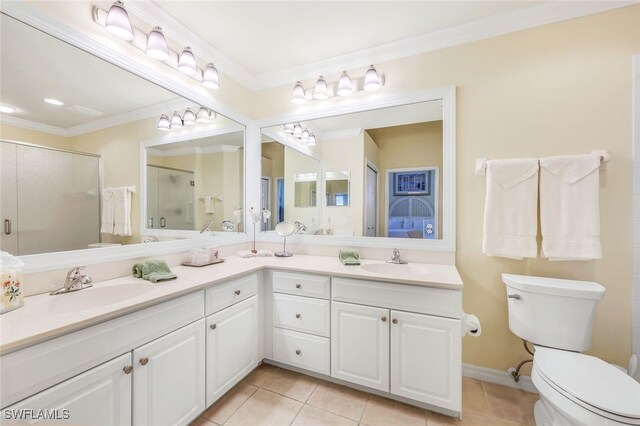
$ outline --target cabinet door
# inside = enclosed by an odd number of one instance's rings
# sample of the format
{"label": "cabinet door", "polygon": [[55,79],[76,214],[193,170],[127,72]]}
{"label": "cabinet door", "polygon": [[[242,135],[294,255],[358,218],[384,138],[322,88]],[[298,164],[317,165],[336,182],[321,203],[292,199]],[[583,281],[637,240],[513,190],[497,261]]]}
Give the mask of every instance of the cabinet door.
{"label": "cabinet door", "polygon": [[133,404],[134,424],[139,425],[164,425],[187,424],[205,409],[205,342],[204,319],[202,319],[155,340],[134,350],[134,383]]}
{"label": "cabinet door", "polygon": [[3,410],[3,416],[6,421],[7,412],[13,418],[18,417],[27,410],[33,410],[34,416],[42,410],[54,418],[39,418],[35,420],[22,416],[22,420],[28,423],[50,423],[60,418],[60,423],[67,423],[87,425],[131,425],[131,400],[132,378],[131,369],[132,361],[130,352],[52,387]]}
{"label": "cabinet door", "polygon": [[389,391],[389,310],[385,309],[337,302],[332,302],[331,366],[332,377],[344,380],[383,391]]}
{"label": "cabinet door", "polygon": [[206,318],[207,373],[207,407],[214,402],[255,367],[258,362],[258,299],[256,295],[248,299],[214,314]]}
{"label": "cabinet door", "polygon": [[461,326],[459,320],[395,311],[391,311],[391,393],[456,411],[461,411]]}

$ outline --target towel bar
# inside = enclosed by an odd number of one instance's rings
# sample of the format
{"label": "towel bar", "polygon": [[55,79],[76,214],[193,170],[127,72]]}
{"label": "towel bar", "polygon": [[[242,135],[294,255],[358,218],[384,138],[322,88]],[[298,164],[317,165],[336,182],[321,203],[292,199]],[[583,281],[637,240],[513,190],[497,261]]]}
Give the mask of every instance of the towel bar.
{"label": "towel bar", "polygon": [[[486,170],[487,158],[475,158],[475,176],[486,176]],[[606,150],[593,150],[592,154],[600,155],[600,160],[601,164],[600,169],[602,170],[606,170],[606,165],[610,158],[610,153]]]}

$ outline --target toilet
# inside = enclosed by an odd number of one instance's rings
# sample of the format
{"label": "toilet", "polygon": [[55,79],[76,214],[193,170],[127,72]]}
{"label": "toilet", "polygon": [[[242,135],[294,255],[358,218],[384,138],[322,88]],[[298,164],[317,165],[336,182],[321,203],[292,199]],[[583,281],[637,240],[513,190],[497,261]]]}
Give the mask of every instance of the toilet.
{"label": "toilet", "polygon": [[509,327],[512,332],[535,346],[535,352],[531,377],[541,397],[534,406],[535,421],[538,426],[557,425],[640,425],[640,384],[619,369],[598,358],[580,353],[589,349],[597,304],[606,291],[599,283],[507,274],[502,274],[507,291],[509,318]]}

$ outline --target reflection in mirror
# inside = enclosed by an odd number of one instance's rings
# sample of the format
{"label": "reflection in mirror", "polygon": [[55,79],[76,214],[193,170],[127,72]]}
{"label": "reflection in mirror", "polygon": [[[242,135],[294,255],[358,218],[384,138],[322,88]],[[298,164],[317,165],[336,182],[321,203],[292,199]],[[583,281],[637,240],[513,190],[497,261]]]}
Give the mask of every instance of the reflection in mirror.
{"label": "reflection in mirror", "polygon": [[316,200],[317,198],[317,173],[298,173],[294,175],[295,194],[294,197],[294,207],[315,207],[317,204]]}
{"label": "reflection in mirror", "polygon": [[[10,227],[0,234],[0,248],[13,254],[23,255],[139,243],[146,239],[152,241],[140,221],[140,213],[146,202],[140,198],[145,191],[140,181],[141,169],[146,163],[140,156],[140,142],[166,138],[191,140],[194,133],[202,134],[234,125],[232,132],[243,131],[243,127],[221,116],[210,115],[210,122],[167,131],[159,131],[160,117],[183,113],[188,108],[200,112],[200,106],[146,80],[5,15],[0,14],[0,104],[13,108],[13,113],[3,112],[0,128],[2,154],[0,216]],[[164,224],[166,229],[176,216],[182,220],[175,222],[175,229],[191,229],[197,223],[200,204],[187,208],[189,201],[194,199],[185,183],[197,179],[197,169],[190,167],[156,165],[157,199],[168,196],[178,199],[176,205],[157,215],[153,230]],[[163,183],[181,181],[183,187],[163,190]],[[167,173],[170,168],[193,173],[194,179],[175,171]],[[234,201],[235,209],[241,203]]]}
{"label": "reflection in mirror", "polygon": [[242,208],[243,190],[244,131],[239,130],[229,133],[173,143],[152,146],[146,148],[147,182],[146,225],[147,229],[165,229],[200,230],[211,220],[211,231],[240,231],[236,226],[228,226],[229,222],[234,223],[234,212]]}
{"label": "reflection in mirror", "polygon": [[350,171],[343,171],[339,172],[325,172],[325,202],[326,206],[344,207],[349,206],[349,189]]}
{"label": "reflection in mirror", "polygon": [[[323,197],[320,223],[314,233],[348,236],[361,236],[415,239],[442,239],[442,224],[443,120],[442,99],[422,102],[307,121],[300,123],[316,135],[316,146],[309,146],[289,133],[284,125],[266,128],[262,130],[272,138],[292,146],[299,146],[316,153],[322,162],[322,168],[328,171],[317,185]],[[284,186],[294,183],[285,176]],[[285,206],[287,201],[285,190]]]}

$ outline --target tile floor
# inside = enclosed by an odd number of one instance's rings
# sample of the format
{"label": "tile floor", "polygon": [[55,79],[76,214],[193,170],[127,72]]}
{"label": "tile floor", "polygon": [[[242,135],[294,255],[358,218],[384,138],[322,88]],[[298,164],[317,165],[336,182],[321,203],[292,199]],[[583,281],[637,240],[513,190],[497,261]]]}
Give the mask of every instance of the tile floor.
{"label": "tile floor", "polygon": [[242,425],[259,425],[272,426],[283,425],[304,426],[327,425],[390,425],[394,426],[411,425],[433,426],[440,425],[494,425],[498,426],[517,425],[534,425],[533,406],[538,397],[534,394],[469,378],[463,378],[463,396],[464,420],[459,420],[331,383],[308,376],[263,364],[201,415],[191,426]]}

